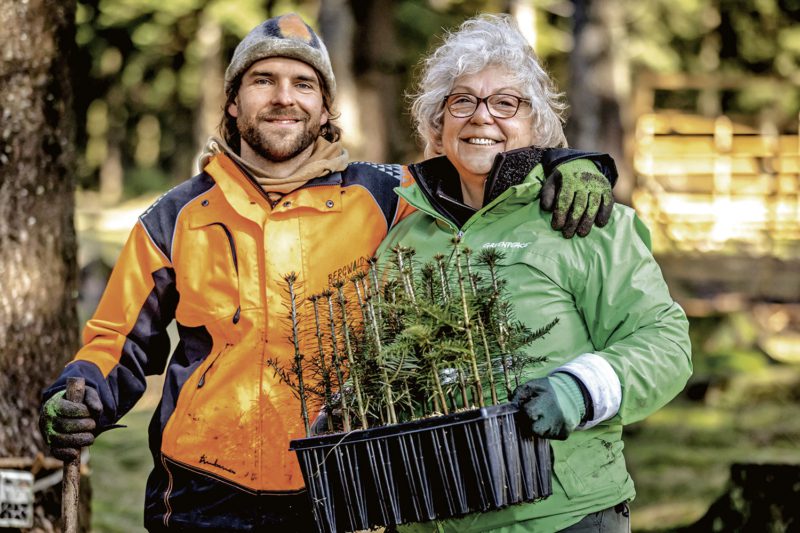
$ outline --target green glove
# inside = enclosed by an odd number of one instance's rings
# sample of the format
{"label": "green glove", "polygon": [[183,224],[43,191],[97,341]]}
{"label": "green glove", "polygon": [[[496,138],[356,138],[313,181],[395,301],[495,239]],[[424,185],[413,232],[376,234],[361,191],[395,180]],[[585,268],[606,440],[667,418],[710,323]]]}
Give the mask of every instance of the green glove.
{"label": "green glove", "polygon": [[98,394],[94,388],[86,387],[83,403],[72,402],[65,399],[65,391],[60,391],[44,402],[39,422],[40,430],[46,442],[50,447],[53,456],[64,461],[73,460],[79,456],[81,447],[92,445],[95,437],[94,433],[103,407]]}
{"label": "green glove", "polygon": [[586,406],[583,394],[575,378],[566,373],[558,372],[548,377],[534,379],[520,386],[515,390],[512,401],[518,405],[532,423],[533,434],[550,439],[565,440],[569,435],[581,422],[586,413]]}
{"label": "green glove", "polygon": [[576,233],[582,237],[588,235],[593,225],[604,227],[609,221],[614,203],[611,184],[592,162],[586,159],[576,159],[560,164],[547,178],[541,190],[541,205],[543,210],[554,211],[551,224],[553,229],[560,230],[565,238],[571,238]]}

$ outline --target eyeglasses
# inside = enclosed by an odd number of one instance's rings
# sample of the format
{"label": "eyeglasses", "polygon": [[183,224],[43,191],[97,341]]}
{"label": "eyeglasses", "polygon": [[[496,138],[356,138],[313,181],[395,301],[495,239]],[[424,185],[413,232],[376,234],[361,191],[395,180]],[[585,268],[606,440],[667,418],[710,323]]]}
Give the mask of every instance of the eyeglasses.
{"label": "eyeglasses", "polygon": [[496,118],[506,119],[515,116],[519,108],[522,103],[529,104],[531,100],[508,94],[494,94],[481,98],[468,93],[454,93],[447,95],[444,99],[445,105],[452,116],[458,118],[466,118],[470,117],[474,114],[481,103],[485,103],[488,111],[490,115]]}

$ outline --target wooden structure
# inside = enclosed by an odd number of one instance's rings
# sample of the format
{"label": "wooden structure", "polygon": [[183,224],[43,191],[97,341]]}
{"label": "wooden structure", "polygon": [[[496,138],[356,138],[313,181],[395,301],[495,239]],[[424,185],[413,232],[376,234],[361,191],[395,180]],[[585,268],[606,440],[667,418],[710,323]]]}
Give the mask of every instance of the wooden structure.
{"label": "wooden structure", "polygon": [[[738,309],[752,301],[800,302],[800,137],[796,134],[780,134],[774,126],[757,128],[735,122],[723,114],[712,118],[672,111],[646,111],[639,97],[639,111],[632,146],[635,181],[632,203],[652,232],[654,251],[676,297],[694,314]],[[667,88],[697,85],[695,80],[671,80]],[[661,80],[651,80],[651,91]]]}

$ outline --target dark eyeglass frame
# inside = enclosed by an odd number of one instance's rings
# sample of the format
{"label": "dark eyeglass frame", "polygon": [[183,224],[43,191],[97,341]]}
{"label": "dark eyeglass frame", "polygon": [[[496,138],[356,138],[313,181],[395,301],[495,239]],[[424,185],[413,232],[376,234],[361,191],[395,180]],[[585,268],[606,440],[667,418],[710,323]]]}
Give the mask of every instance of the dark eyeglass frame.
{"label": "dark eyeglass frame", "polygon": [[[469,93],[453,93],[446,95],[443,99],[444,105],[453,118],[468,118],[474,115],[481,103],[485,105],[489,114],[495,118],[504,119],[513,118],[517,113],[522,103],[530,105],[531,100],[510,94],[502,93],[491,94],[485,97],[479,97]],[[499,115],[494,112],[489,100],[495,97],[503,97],[515,99],[517,104],[512,114],[507,116],[503,115]],[[448,100],[455,96],[464,96],[475,100],[474,109],[468,114],[457,114],[452,111],[452,104],[448,104]]]}

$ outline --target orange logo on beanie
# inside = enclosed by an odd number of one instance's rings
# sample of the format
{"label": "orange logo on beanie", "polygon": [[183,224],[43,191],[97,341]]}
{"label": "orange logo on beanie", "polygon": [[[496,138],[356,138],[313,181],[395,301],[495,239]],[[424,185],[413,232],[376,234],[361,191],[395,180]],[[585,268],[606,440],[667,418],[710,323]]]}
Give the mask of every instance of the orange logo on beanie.
{"label": "orange logo on beanie", "polygon": [[312,42],[312,36],[308,28],[299,16],[292,14],[280,18],[278,21],[278,26],[283,37],[300,39],[308,43]]}

